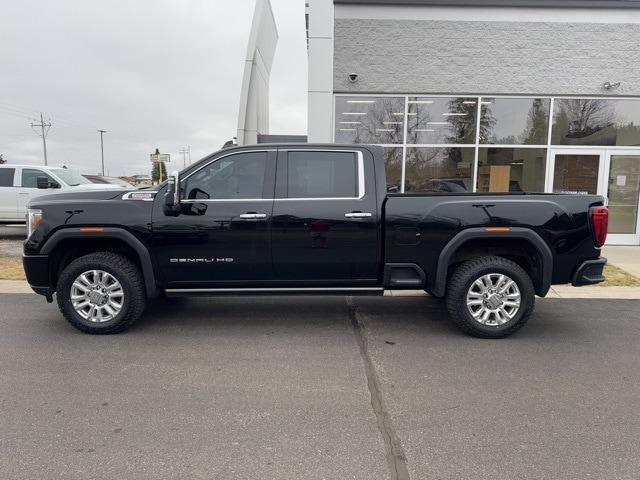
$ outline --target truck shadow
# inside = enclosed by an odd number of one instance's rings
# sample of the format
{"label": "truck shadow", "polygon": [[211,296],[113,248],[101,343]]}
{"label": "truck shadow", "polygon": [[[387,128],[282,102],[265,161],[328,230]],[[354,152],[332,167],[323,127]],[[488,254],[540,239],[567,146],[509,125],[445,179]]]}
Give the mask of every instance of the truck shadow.
{"label": "truck shadow", "polygon": [[[252,328],[275,328],[282,329],[299,327],[320,328],[352,328],[348,313],[347,297],[264,296],[214,297],[161,299],[151,303],[142,318],[130,331],[140,333],[158,329],[201,330],[213,334],[213,330],[221,327],[247,330],[249,336]],[[450,321],[443,301],[429,297],[357,297],[353,299],[357,312],[366,328],[372,332],[383,330],[390,333],[410,331],[412,335],[428,338],[457,336],[466,337]],[[536,338],[542,340],[549,337],[566,336],[580,336],[585,333],[584,313],[575,311],[576,301],[583,307],[592,302],[602,308],[602,301],[580,300],[538,299],[535,313],[526,326],[511,338]],[[585,312],[594,311],[585,307]]]}

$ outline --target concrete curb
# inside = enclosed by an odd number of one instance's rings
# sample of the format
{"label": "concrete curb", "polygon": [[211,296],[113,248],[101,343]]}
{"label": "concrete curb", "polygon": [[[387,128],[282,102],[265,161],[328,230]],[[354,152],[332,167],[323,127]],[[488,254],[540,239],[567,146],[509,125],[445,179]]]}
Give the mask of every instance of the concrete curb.
{"label": "concrete curb", "polygon": [[5,293],[34,293],[26,281],[22,280],[0,280],[0,294]]}
{"label": "concrete curb", "polygon": [[[553,286],[546,298],[570,298],[577,299],[581,298],[610,299],[640,299],[640,287],[609,287],[587,286],[578,288],[567,285]],[[29,294],[34,293],[31,289],[26,281],[18,280],[0,280],[0,294]],[[421,290],[396,290],[394,291],[386,291],[384,296],[401,297],[426,297],[430,296]]]}

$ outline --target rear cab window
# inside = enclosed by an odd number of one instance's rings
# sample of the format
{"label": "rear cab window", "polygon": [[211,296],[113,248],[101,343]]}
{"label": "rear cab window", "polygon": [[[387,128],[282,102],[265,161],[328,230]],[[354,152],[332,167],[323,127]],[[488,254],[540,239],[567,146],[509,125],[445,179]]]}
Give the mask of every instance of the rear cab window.
{"label": "rear cab window", "polygon": [[311,199],[332,198],[358,198],[364,192],[360,192],[358,152],[352,151],[347,152],[335,151],[289,151],[287,157],[287,198]]}
{"label": "rear cab window", "polygon": [[15,168],[0,168],[0,187],[13,187],[14,185]]}

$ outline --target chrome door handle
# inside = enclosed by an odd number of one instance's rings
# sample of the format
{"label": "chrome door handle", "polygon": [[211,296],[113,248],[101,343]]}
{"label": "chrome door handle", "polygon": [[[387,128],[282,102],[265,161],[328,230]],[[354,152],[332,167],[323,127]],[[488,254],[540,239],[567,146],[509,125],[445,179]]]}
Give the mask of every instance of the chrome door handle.
{"label": "chrome door handle", "polygon": [[365,218],[370,217],[373,215],[371,213],[365,212],[352,212],[350,213],[345,213],[345,217],[350,218]]}
{"label": "chrome door handle", "polygon": [[268,216],[267,215],[262,213],[246,213],[244,214],[240,214],[239,218],[246,219],[264,219]]}

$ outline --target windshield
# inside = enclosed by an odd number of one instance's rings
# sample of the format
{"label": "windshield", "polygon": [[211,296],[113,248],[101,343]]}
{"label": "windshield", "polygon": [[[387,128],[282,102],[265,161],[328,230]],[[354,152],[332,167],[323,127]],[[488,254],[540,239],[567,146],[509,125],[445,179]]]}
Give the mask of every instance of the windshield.
{"label": "windshield", "polygon": [[80,174],[78,171],[59,168],[61,169],[51,169],[51,172],[57,176],[65,183],[70,186],[75,186],[83,184],[91,184],[91,182]]}

